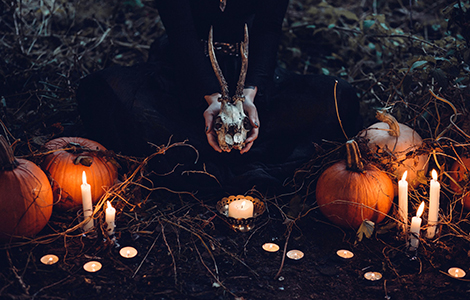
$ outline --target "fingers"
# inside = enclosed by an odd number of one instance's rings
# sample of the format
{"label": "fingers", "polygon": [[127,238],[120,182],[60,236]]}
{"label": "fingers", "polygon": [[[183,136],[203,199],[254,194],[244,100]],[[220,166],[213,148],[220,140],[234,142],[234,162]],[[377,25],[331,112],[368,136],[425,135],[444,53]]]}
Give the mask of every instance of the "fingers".
{"label": "fingers", "polygon": [[246,100],[244,104],[244,109],[249,119],[251,124],[254,128],[258,128],[259,126],[259,119],[257,109],[253,102],[249,101]]}
{"label": "fingers", "polygon": [[[212,99],[211,97],[206,98],[206,99],[210,105],[204,112],[205,125],[205,129],[207,140],[210,146],[216,151],[220,153],[224,151],[218,144],[218,139],[217,134],[214,130],[213,125],[215,117],[219,114],[221,107],[220,101],[208,101]],[[248,152],[252,147],[254,141],[258,138],[259,132],[259,125],[260,123],[257,110],[252,100],[246,99],[244,102],[244,108],[245,112],[248,117],[249,121],[253,128],[249,131],[247,139],[245,141],[245,145],[240,151],[241,154]],[[230,149],[226,149],[225,152],[230,152]]]}
{"label": "fingers", "polygon": [[253,144],[253,140],[252,142],[246,143],[244,149],[243,147],[240,151],[240,154],[243,154],[249,151],[251,148]]}
{"label": "fingers", "polygon": [[217,105],[217,102],[215,105],[209,106],[209,108],[205,111],[203,115],[205,120],[205,131],[207,140],[210,146],[216,151],[220,153],[222,150],[219,145],[218,143],[217,136],[214,130],[213,129],[213,125],[214,115],[217,114],[220,109]]}
{"label": "fingers", "polygon": [[206,131],[206,135],[209,145],[216,151],[220,153],[222,152],[222,150],[219,145],[217,140],[217,136],[215,132],[213,130],[211,131]]}
{"label": "fingers", "polygon": [[206,133],[207,141],[212,148],[216,151],[220,153],[222,150],[219,145],[219,143],[217,140],[217,135],[213,129],[212,130],[212,125],[206,123]]}
{"label": "fingers", "polygon": [[249,143],[254,141],[258,138],[259,132],[259,128],[255,128],[255,126],[249,133],[249,134],[246,140],[245,139],[245,143]]}
{"label": "fingers", "polygon": [[[257,127],[253,127],[251,131],[250,130],[249,135],[245,141],[245,147],[240,150],[240,154],[243,154],[247,152],[252,148],[253,144],[254,141],[258,138],[259,132],[259,125],[257,129]],[[253,126],[255,126],[254,124]]]}
{"label": "fingers", "polygon": [[259,132],[259,125],[260,123],[257,110],[255,105],[254,105],[252,101],[245,101],[244,105],[244,109],[249,119],[252,126],[252,128],[248,134],[248,136],[246,140],[245,139],[245,144],[244,148],[240,150],[240,153],[243,154],[247,152],[252,148],[253,144],[254,141],[258,138]]}
{"label": "fingers", "polygon": [[212,131],[212,125],[214,117],[210,112],[206,110],[203,115],[205,120],[205,128],[206,134]]}

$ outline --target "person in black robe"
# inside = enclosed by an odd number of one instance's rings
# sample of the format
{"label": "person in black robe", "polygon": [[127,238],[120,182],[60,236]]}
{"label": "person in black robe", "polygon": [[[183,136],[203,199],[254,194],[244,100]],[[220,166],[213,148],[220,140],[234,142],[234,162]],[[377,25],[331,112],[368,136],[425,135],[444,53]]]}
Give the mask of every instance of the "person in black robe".
{"label": "person in black robe", "polygon": [[[359,102],[353,87],[343,80],[338,80],[337,93],[337,106],[333,96],[336,78],[322,75],[300,75],[276,67],[279,41],[282,33],[282,25],[289,0],[156,0],[157,8],[166,31],[165,35],[154,42],[150,50],[148,62],[130,67],[115,66],[89,75],[82,79],[76,95],[81,118],[91,138],[100,142],[109,149],[131,155],[148,155],[155,150],[152,146],[184,141],[197,149],[198,157],[193,149],[188,147],[176,147],[155,158],[151,167],[159,173],[173,172],[160,183],[180,188],[213,188],[217,186],[226,191],[242,193],[251,188],[278,190],[297,168],[309,160],[314,153],[315,142],[326,140],[345,140],[344,130],[350,137],[360,129]],[[212,68],[207,52],[207,39],[212,26],[217,59],[230,89],[234,93],[240,70],[240,58],[238,44],[244,39],[244,25],[248,24],[249,40],[248,68],[244,91],[244,108],[253,128],[248,135],[246,146],[240,151],[222,152],[217,143],[212,123],[220,108],[220,86]],[[202,172],[183,172],[195,169]],[[343,128],[339,124],[339,114]]]}

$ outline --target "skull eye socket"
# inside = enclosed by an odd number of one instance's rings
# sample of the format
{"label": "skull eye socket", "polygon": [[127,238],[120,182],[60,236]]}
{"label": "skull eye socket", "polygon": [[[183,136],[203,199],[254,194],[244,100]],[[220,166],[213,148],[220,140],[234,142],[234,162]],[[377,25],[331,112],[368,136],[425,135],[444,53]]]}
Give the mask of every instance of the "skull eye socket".
{"label": "skull eye socket", "polygon": [[248,117],[245,117],[243,121],[243,125],[244,129],[248,131],[252,129],[252,126],[250,122]]}
{"label": "skull eye socket", "polygon": [[218,131],[222,128],[223,124],[222,120],[220,116],[219,116],[215,119],[214,126],[214,130]]}

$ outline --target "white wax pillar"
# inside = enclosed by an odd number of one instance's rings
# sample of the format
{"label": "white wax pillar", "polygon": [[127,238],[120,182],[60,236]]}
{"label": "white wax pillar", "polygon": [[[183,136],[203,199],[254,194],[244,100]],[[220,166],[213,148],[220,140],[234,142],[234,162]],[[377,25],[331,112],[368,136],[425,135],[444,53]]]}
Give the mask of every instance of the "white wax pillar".
{"label": "white wax pillar", "polygon": [[416,216],[412,218],[411,226],[410,231],[410,250],[413,251],[417,249],[419,244],[420,229],[422,221],[421,216],[424,210],[424,202],[422,202],[417,211]]}
{"label": "white wax pillar", "polygon": [[432,179],[430,182],[430,198],[428,219],[427,238],[434,238],[436,230],[436,225],[438,221],[439,203],[440,193],[440,185],[437,179],[437,174],[436,170],[432,170]]}
{"label": "white wax pillar", "polygon": [[106,215],[105,217],[107,226],[106,230],[108,235],[110,235],[114,234],[115,224],[115,214],[116,212],[115,207],[114,209],[109,201],[107,201]]}
{"label": "white wax pillar", "polygon": [[403,231],[406,233],[408,230],[408,183],[406,180],[407,175],[407,171],[406,170],[403,174],[402,178],[398,183],[399,195],[399,218],[403,223]]}
{"label": "white wax pillar", "polygon": [[245,219],[248,218],[253,217],[253,212],[254,208],[253,206],[253,202],[243,199],[241,200],[237,200],[230,203],[228,209],[228,216],[234,218],[241,219],[241,218]]}
{"label": "white wax pillar", "polygon": [[85,170],[84,172],[83,170],[82,181],[81,189],[82,197],[82,201],[84,220],[90,219],[83,225],[83,229],[84,231],[88,231],[90,230],[94,227],[94,223],[93,218],[89,218],[93,215],[93,208],[91,192],[91,188],[90,184],[87,183]]}

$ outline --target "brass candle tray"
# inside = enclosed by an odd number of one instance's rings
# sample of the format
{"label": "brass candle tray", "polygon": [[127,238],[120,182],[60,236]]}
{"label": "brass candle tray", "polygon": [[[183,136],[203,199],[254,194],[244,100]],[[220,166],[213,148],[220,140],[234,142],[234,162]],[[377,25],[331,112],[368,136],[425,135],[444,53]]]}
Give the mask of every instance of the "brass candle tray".
{"label": "brass candle tray", "polygon": [[[266,211],[266,206],[264,202],[256,198],[250,196],[238,195],[231,195],[233,196],[225,197],[218,202],[216,207],[217,211],[221,214],[230,226],[236,231],[247,232],[254,228],[256,222],[259,218]],[[253,203],[253,217],[247,218],[237,218],[229,217],[229,205],[232,201],[243,200],[249,201]]]}

